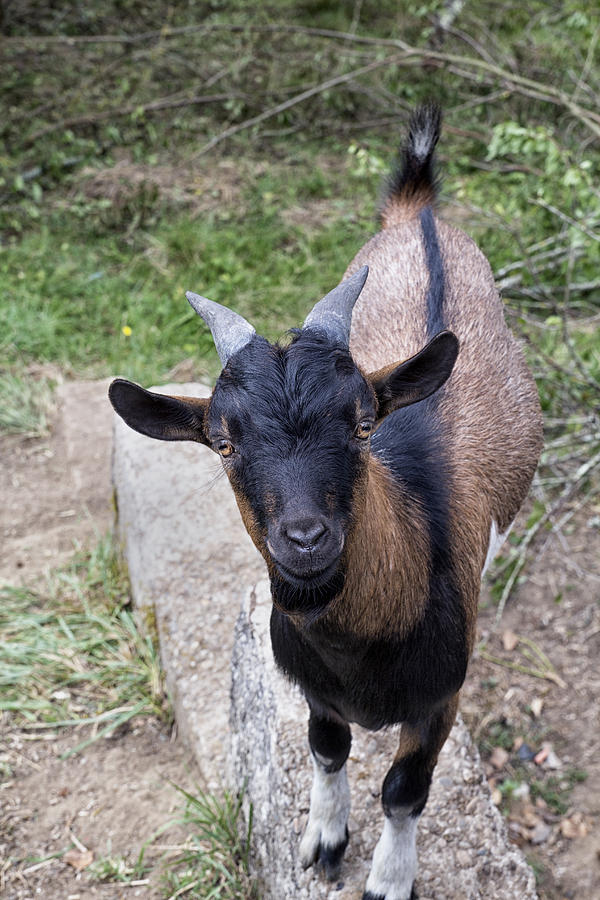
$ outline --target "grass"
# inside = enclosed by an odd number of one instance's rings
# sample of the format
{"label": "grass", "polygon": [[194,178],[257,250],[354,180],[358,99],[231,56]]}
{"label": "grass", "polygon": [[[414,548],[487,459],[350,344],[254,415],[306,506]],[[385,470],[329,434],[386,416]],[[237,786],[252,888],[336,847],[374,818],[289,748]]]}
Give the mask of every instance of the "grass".
{"label": "grass", "polygon": [[0,432],[22,435],[26,437],[42,437],[47,435],[49,430],[49,416],[53,408],[53,384],[48,378],[36,379],[17,375],[9,372],[0,373]]}
{"label": "grass", "polygon": [[157,651],[152,637],[139,633],[131,610],[127,576],[110,540],[106,537],[90,553],[79,555],[69,567],[52,575],[42,589],[2,588],[0,607],[0,711],[9,714],[15,726],[26,729],[55,728],[77,725],[89,726],[89,736],[69,752],[74,753],[139,715],[170,716]]}
{"label": "grass", "polygon": [[[0,592],[0,711],[12,729],[30,730],[87,727],[87,736],[64,755],[71,756],[139,716],[153,716],[169,720],[171,713],[165,692],[163,676],[153,636],[139,632],[131,607],[128,578],[111,539],[106,537],[89,552],[78,554],[69,566],[50,575],[41,589],[5,588]],[[135,860],[110,851],[85,869],[85,876],[98,881],[128,884],[146,884],[149,876],[163,879],[163,898],[183,895],[204,900],[249,900],[258,896],[248,870],[251,821],[241,831],[241,800],[226,791],[221,799],[199,790],[195,794],[176,787],[185,800],[180,817],[159,829],[161,835],[177,826],[178,845],[158,861],[146,851],[154,845],[159,833],[150,837]],[[26,860],[26,867],[41,860]],[[12,778],[8,768],[3,776]]]}
{"label": "grass", "polygon": [[198,789],[194,794],[177,787],[185,799],[184,811],[178,823],[189,834],[185,846],[170,863],[164,877],[166,889],[165,894],[171,900],[182,894],[198,900],[258,900],[257,887],[249,873],[249,859],[252,815],[244,826],[241,821],[242,797],[225,792],[221,800]]}
{"label": "grass", "polygon": [[[0,306],[0,351],[12,367],[22,366],[34,360],[52,361],[79,374],[101,376],[111,371],[146,382],[160,380],[183,356],[194,357],[210,374],[216,374],[216,359],[210,335],[185,301],[185,290],[192,289],[233,306],[272,339],[293,325],[300,324],[311,304],[339,280],[349,259],[371,229],[373,205],[365,200],[365,213],[358,217],[349,204],[347,186],[331,184],[337,191],[338,221],[301,227],[285,220],[279,205],[283,194],[290,210],[305,204],[307,170],[305,164],[292,181],[282,172],[261,177],[245,191],[242,212],[226,208],[192,222],[186,213],[161,222],[149,233],[139,232],[129,245],[118,235],[89,232],[84,241],[67,218],[57,230],[45,227],[23,237],[18,245],[0,252],[0,272],[6,287]],[[364,178],[353,185],[365,191]]]}
{"label": "grass", "polygon": [[[184,801],[178,817],[166,823],[147,841],[136,859],[131,861],[120,855],[110,853],[98,859],[86,870],[88,877],[96,881],[134,885],[148,884],[148,876],[152,876],[153,883],[160,879],[160,895],[167,900],[184,895],[194,900],[258,900],[257,887],[249,872],[249,856],[252,819],[246,824],[241,822],[242,795],[236,797],[226,790],[220,799],[197,788],[194,793],[172,785],[182,796]],[[157,844],[157,838],[167,838],[177,828],[177,843]],[[162,859],[149,861],[148,853],[165,849]]]}

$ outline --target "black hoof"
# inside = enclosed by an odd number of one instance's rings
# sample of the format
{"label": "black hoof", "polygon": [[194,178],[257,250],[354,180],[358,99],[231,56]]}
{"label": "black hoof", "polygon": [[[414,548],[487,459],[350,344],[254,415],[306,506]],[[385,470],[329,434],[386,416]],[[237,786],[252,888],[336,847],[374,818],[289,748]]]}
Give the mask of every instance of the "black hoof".
{"label": "black hoof", "polygon": [[328,881],[332,881],[336,880],[339,874],[344,854],[348,844],[349,836],[348,830],[346,827],[345,837],[343,841],[333,847],[324,846],[320,844],[317,853],[317,860],[318,864],[322,869]]}

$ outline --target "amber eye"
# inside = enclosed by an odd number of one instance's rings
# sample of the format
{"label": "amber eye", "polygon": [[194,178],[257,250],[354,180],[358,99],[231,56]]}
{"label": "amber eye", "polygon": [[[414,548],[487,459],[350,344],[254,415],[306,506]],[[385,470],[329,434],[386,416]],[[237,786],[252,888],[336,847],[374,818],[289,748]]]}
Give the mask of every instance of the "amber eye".
{"label": "amber eye", "polygon": [[234,451],[234,448],[230,441],[223,439],[216,442],[215,448],[223,458],[231,456]]}
{"label": "amber eye", "polygon": [[365,440],[369,438],[373,430],[374,426],[373,422],[367,421],[361,421],[357,426],[355,430],[355,437],[361,440]]}

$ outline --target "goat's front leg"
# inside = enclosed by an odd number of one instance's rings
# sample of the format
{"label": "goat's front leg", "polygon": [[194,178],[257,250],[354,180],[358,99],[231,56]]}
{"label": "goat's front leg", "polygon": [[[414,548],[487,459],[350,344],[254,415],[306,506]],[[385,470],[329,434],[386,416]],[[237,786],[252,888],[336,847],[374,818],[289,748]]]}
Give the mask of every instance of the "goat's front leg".
{"label": "goat's front leg", "polygon": [[414,886],[417,870],[416,833],[419,817],[426,803],[433,772],[440,751],[454,723],[458,702],[457,694],[426,721],[414,726],[403,724],[401,731],[399,749],[393,764],[386,776],[382,790],[382,802],[385,818],[382,834],[376,846],[363,900],[410,900],[415,897]]}
{"label": "goat's front leg", "polygon": [[348,841],[347,823],[350,809],[350,794],[345,764],[350,750],[351,734],[348,725],[316,714],[311,708],[309,723],[309,742],[312,754],[314,771],[308,823],[300,845],[300,858],[304,869],[319,861],[329,881],[337,877]]}

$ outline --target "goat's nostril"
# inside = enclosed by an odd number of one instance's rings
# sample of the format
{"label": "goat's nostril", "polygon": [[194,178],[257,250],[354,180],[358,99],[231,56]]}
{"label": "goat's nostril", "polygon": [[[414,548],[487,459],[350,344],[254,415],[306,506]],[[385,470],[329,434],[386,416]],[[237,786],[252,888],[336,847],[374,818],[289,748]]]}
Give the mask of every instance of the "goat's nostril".
{"label": "goat's nostril", "polygon": [[326,528],[323,523],[317,520],[298,520],[298,521],[287,523],[283,529],[286,536],[289,540],[303,550],[314,549],[326,532]]}

